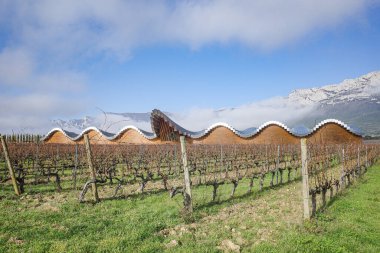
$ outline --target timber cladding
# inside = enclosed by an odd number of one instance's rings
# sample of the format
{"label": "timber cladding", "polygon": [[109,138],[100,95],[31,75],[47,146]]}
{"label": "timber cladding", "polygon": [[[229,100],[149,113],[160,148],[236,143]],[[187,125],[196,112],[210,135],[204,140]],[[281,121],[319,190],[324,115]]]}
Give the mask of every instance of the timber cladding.
{"label": "timber cladding", "polygon": [[76,142],[70,139],[63,133],[59,131],[56,131],[53,133],[44,140],[45,143],[53,143],[70,144],[75,144]]}
{"label": "timber cladding", "polygon": [[308,137],[308,141],[309,143],[322,144],[327,144],[348,143],[361,143],[363,142],[363,138],[348,131],[341,126],[337,124],[333,123],[327,123],[315,131],[309,136]]}
{"label": "timber cladding", "polygon": [[[112,144],[112,141],[109,140],[105,137],[99,132],[94,130],[90,130],[86,132],[88,135],[89,139],[92,145],[93,144]],[[76,142],[80,144],[84,144],[84,135],[82,135]]]}
{"label": "timber cladding", "polygon": [[258,134],[250,138],[250,141],[255,144],[299,144],[299,138],[291,134],[287,131],[281,127],[276,125],[269,125],[258,133]]}
{"label": "timber cladding", "polygon": [[54,129],[46,135],[43,141],[47,143],[63,143],[65,144],[84,143],[83,136],[87,133],[92,144],[115,144],[119,143],[132,144],[156,144],[179,143],[179,136],[185,136],[187,143],[192,144],[299,144],[301,138],[308,138],[308,143],[323,144],[356,143],[362,143],[362,136],[340,121],[332,119],[323,121],[312,130],[303,134],[297,134],[281,123],[273,121],[264,124],[257,129],[253,128],[248,129],[243,132],[237,130],[224,123],[218,123],[205,130],[198,132],[191,132],[180,126],[163,113],[157,110],[153,110],[151,118],[151,122],[153,133],[149,133],[134,127],[127,127],[117,134],[113,134],[104,132],[92,127],[85,130],[80,134],[73,137],[75,134],[67,132],[61,129]]}
{"label": "timber cladding", "polygon": [[133,129],[128,129],[120,134],[113,142],[119,143],[134,144],[157,144],[161,143],[161,140],[159,138],[155,138],[151,140],[146,138],[135,130]]}
{"label": "timber cladding", "polygon": [[299,138],[292,135],[280,126],[274,125],[269,125],[269,126],[260,131],[259,133],[251,137],[247,138],[243,138],[237,135],[231,130],[225,127],[221,126],[215,128],[211,132],[204,136],[198,139],[194,139],[189,142],[196,144],[299,144]]}
{"label": "timber cladding", "polygon": [[[239,136],[231,130],[222,126],[218,126],[205,135],[199,138],[191,138],[187,137],[186,139],[189,144],[299,144],[300,138],[302,138],[293,135],[281,127],[276,125],[269,125],[253,136],[248,138],[244,138]],[[308,143],[319,144],[353,143],[362,143],[362,137],[351,133],[341,126],[334,123],[330,123],[321,127],[306,137],[308,139]],[[92,144],[115,144],[119,143],[132,144],[156,144],[175,143],[175,141],[170,141],[162,140],[158,137],[149,140],[134,129],[128,129],[112,140],[109,140],[100,133],[94,130],[87,131]],[[49,143],[76,144],[74,143],[84,144],[83,135],[76,140],[72,140],[61,132],[60,131],[56,131],[43,141]]]}

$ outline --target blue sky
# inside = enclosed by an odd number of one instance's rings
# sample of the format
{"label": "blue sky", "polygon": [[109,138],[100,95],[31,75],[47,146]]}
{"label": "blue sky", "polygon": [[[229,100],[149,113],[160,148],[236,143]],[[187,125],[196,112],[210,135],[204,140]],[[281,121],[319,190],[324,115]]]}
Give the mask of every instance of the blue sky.
{"label": "blue sky", "polygon": [[[217,45],[209,46],[196,51],[183,47],[154,47],[142,50],[138,50],[133,54],[132,58],[121,64],[96,64],[90,67],[92,82],[97,84],[98,90],[96,96],[103,109],[109,107],[111,111],[129,111],[147,111],[156,107],[169,111],[184,110],[190,107],[208,107],[215,108],[232,107],[275,96],[285,96],[294,89],[320,86],[332,83],[338,83],[347,78],[354,78],[369,72],[380,69],[380,44],[380,34],[377,30],[380,25],[379,18],[373,16],[373,26],[363,33],[360,27],[348,28],[338,34],[324,34],[296,42],[294,45],[268,52],[259,52],[236,45],[223,46]],[[117,93],[109,85],[110,81],[118,88]],[[112,102],[106,97],[115,97]],[[142,96],[147,100],[141,103]],[[104,72],[108,73],[105,77]]]}
{"label": "blue sky", "polygon": [[339,82],[347,78],[354,78],[372,71],[380,70],[380,4],[377,0],[283,1],[214,0],[140,1],[119,0],[105,1],[49,1],[45,0],[31,1],[0,0],[0,101],[0,131],[8,131],[23,124],[31,128],[37,128],[52,118],[72,118],[100,112],[95,108],[115,112],[148,112],[157,107],[163,111],[180,112],[197,108],[215,109],[241,106],[279,96],[285,96],[294,89],[320,86]]}

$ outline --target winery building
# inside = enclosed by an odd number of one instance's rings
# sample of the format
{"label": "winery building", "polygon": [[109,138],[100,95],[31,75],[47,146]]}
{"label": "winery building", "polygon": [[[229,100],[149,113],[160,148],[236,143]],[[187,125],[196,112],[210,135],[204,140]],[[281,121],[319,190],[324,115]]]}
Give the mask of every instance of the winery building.
{"label": "winery building", "polygon": [[299,144],[301,138],[307,138],[309,143],[323,144],[352,143],[362,143],[362,135],[359,130],[355,129],[336,119],[328,119],[321,122],[312,129],[308,129],[303,127],[293,128],[292,129],[281,123],[276,121],[270,121],[263,124],[259,128],[254,127],[241,131],[236,129],[225,123],[217,123],[212,125],[206,129],[196,132],[190,131],[181,126],[176,123],[160,110],[154,109],[151,114],[151,120],[152,132],[148,132],[140,129],[134,126],[126,126],[116,133],[110,133],[99,129],[95,127],[90,127],[79,133],[68,132],[60,128],[54,128],[42,138],[45,143],[63,143],[68,144],[83,143],[84,134],[88,134],[93,144],[115,144],[119,143],[134,144],[162,144],[179,142],[179,137],[184,136],[189,144]]}

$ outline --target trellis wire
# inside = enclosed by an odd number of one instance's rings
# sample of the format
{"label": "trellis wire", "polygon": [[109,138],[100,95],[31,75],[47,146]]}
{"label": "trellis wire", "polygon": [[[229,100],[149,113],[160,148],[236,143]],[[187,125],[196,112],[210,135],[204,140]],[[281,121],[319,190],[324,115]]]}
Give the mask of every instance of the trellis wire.
{"label": "trellis wire", "polygon": [[[266,187],[265,182],[269,182],[267,187],[273,187],[298,178],[301,165],[300,145],[255,145],[237,144],[235,145],[187,145],[187,156],[191,183],[191,187],[206,186],[210,191],[208,201],[216,201],[219,193],[218,188],[222,185],[231,185],[229,197],[234,197],[237,189],[242,181],[248,182],[247,187],[244,191],[251,193],[255,184],[261,191]],[[183,192],[183,170],[179,144],[151,145],[133,145],[129,144],[103,145],[91,145],[97,183],[105,185],[114,185],[113,196],[143,193],[147,191],[168,191],[171,198]],[[25,186],[53,182],[57,191],[65,187],[77,190],[77,184],[87,182],[90,178],[88,171],[84,145],[54,144],[32,143],[9,143],[9,153],[20,187],[24,191]],[[312,210],[314,215],[317,207],[317,196],[321,197],[321,206],[326,206],[328,190],[331,197],[342,188],[351,184],[353,179],[360,177],[376,160],[379,156],[379,145],[358,145],[354,144],[330,145],[312,145],[308,144],[308,164]],[[3,153],[0,148],[0,181],[3,183],[10,179],[5,165]],[[70,182],[63,186],[62,182]],[[264,181],[266,177],[270,178]]]}

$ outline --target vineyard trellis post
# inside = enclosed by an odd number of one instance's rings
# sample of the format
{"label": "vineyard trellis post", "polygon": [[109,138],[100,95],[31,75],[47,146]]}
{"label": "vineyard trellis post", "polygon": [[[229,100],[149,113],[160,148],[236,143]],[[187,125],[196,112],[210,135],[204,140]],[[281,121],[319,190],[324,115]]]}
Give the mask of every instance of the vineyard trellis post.
{"label": "vineyard trellis post", "polygon": [[185,182],[184,188],[185,188],[183,193],[184,195],[184,205],[187,212],[192,213],[193,209],[192,204],[192,198],[190,181],[190,177],[187,159],[186,147],[185,140],[185,136],[180,136],[181,150],[182,154],[182,158],[184,173],[184,184]]}
{"label": "vineyard trellis post", "polygon": [[308,167],[307,140],[306,138],[301,138],[301,151],[302,171],[302,185],[303,197],[304,215],[304,219],[308,219],[310,218],[309,199],[309,188],[308,171]]}
{"label": "vineyard trellis post", "polygon": [[76,190],[77,180],[77,175],[78,159],[78,145],[76,142],[75,147],[75,152],[74,163],[73,180],[73,186],[74,190]]}
{"label": "vineyard trellis post", "polygon": [[280,145],[277,146],[277,151],[276,166],[276,185],[278,185],[279,170],[280,164],[279,166],[280,162],[279,160],[280,158]]}
{"label": "vineyard trellis post", "polygon": [[13,186],[14,190],[16,195],[20,195],[20,190],[17,183],[13,167],[10,160],[9,155],[7,144],[5,140],[3,135],[0,135],[0,137],[2,145],[5,158],[7,166],[9,170]]}
{"label": "vineyard trellis post", "polygon": [[88,164],[92,179],[93,182],[92,187],[93,194],[96,202],[99,202],[99,198],[97,189],[96,180],[96,172],[92,162],[92,154],[91,150],[90,141],[87,133],[84,136],[85,144],[87,155]]}
{"label": "vineyard trellis post", "polygon": [[[36,149],[35,164],[36,169],[39,165],[39,143],[36,143]],[[36,183],[38,181],[37,177],[38,178],[37,174],[36,173],[35,178]]]}
{"label": "vineyard trellis post", "polygon": [[360,178],[361,175],[361,171],[360,160],[360,146],[358,146],[357,149],[357,170]]}
{"label": "vineyard trellis post", "polygon": [[342,151],[342,167],[341,178],[341,182],[342,188],[345,187],[345,150],[343,146]]}

